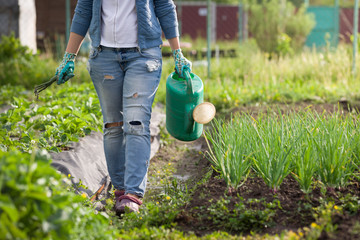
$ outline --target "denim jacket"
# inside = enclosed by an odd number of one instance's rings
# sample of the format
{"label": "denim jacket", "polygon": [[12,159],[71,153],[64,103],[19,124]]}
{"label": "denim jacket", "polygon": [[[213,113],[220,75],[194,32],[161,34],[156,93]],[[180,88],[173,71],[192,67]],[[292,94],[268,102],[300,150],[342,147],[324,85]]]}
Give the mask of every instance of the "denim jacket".
{"label": "denim jacket", "polygon": [[[173,38],[179,36],[177,17],[175,9],[175,5],[172,0],[136,0],[136,6],[138,26],[138,42],[140,49],[145,49],[161,45],[162,43],[161,37],[163,31],[167,39]],[[71,26],[71,31],[85,37],[88,30],[92,42],[91,45],[96,48],[100,47],[101,29],[101,0],[78,0]]]}

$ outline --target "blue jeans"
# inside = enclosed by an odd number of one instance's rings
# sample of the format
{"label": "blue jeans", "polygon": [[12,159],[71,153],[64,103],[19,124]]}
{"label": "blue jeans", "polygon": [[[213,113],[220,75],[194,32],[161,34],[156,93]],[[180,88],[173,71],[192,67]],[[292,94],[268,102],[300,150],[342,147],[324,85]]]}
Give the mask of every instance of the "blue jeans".
{"label": "blue jeans", "polygon": [[[145,192],[148,166],[150,158],[150,121],[153,101],[159,84],[162,66],[162,57],[160,47],[145,49],[140,51],[136,48],[117,48],[100,47],[99,49],[93,48],[90,53],[89,60],[89,72],[99,98],[103,116],[104,128],[104,149],[109,173],[112,183],[116,189],[120,190],[143,197]],[[117,122],[117,126],[113,125]]]}

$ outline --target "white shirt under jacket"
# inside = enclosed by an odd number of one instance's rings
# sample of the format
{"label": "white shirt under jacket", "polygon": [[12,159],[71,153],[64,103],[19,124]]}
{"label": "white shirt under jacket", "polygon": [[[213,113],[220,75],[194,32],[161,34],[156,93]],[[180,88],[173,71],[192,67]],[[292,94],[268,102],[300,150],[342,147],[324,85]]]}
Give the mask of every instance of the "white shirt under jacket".
{"label": "white shirt under jacket", "polygon": [[137,34],[137,15],[136,11],[135,0],[102,0],[102,19],[101,40],[100,44],[107,47],[121,48],[125,48],[138,47]]}

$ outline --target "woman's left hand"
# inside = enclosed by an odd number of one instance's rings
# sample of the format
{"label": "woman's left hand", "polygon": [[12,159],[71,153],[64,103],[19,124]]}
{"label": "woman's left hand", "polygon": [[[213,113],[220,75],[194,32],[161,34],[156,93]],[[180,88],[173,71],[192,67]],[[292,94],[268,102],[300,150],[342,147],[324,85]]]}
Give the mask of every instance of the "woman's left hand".
{"label": "woman's left hand", "polygon": [[173,53],[175,64],[175,70],[177,73],[181,78],[185,78],[184,73],[184,69],[188,69],[191,73],[192,65],[192,63],[187,59],[183,56],[181,49],[177,49],[173,51]]}

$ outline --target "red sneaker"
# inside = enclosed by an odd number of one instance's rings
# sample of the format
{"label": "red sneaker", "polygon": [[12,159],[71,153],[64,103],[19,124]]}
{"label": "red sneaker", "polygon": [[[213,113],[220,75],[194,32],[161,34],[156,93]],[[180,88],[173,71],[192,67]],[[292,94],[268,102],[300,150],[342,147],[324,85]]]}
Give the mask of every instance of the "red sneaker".
{"label": "red sneaker", "polygon": [[126,211],[133,212],[138,212],[139,210],[139,206],[142,205],[142,201],[139,199],[135,197],[127,195],[124,195],[119,197],[119,204],[118,201],[116,202],[115,209],[117,215],[120,215],[126,212]]}

